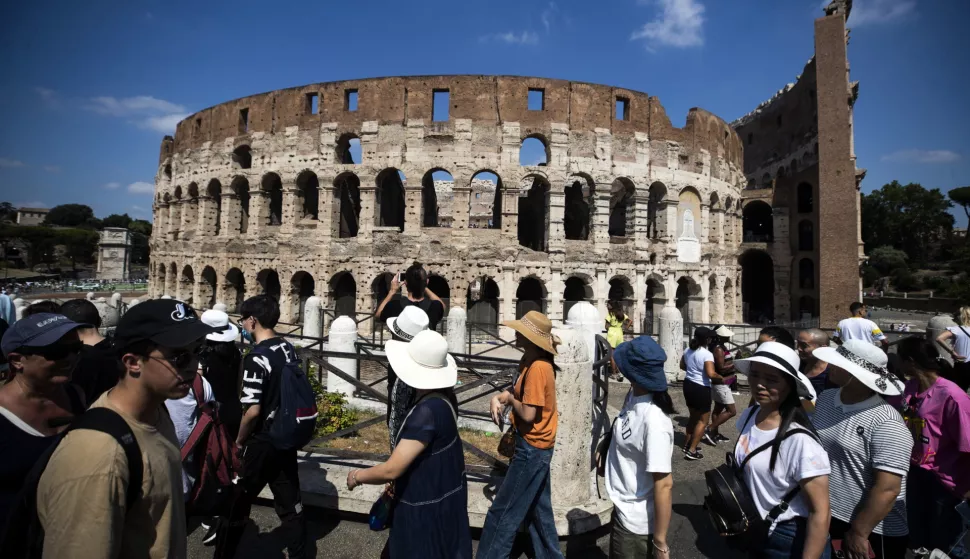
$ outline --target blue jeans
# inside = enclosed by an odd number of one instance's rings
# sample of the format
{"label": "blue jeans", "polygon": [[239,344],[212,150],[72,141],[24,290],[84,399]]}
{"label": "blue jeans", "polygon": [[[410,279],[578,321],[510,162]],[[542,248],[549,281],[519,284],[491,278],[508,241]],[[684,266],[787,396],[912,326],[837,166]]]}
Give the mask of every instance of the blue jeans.
{"label": "blue jeans", "polygon": [[517,530],[523,521],[527,521],[536,559],[562,558],[551,502],[550,477],[550,464],[554,449],[538,449],[527,443],[520,435],[516,434],[514,455],[504,481],[498,491],[486,516],[477,552],[476,559],[507,559],[512,549]]}
{"label": "blue jeans", "polygon": [[[794,519],[778,523],[759,551],[752,553],[752,557],[759,557],[763,559],[785,559],[802,557],[804,547],[808,529],[806,519],[802,517],[795,517]],[[820,559],[829,559],[831,555],[831,548],[828,536]]]}

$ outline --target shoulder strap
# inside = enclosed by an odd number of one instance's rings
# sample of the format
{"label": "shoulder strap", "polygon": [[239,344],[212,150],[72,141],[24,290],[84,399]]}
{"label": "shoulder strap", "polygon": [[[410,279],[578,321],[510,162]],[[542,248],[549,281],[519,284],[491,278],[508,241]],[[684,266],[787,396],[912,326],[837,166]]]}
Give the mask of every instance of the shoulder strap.
{"label": "shoulder strap", "polygon": [[125,454],[129,471],[129,480],[126,495],[127,510],[130,510],[133,505],[142,495],[143,463],[139,446],[129,425],[117,412],[105,407],[96,407],[88,410],[71,426],[70,430],[83,429],[95,430],[111,435],[122,448]]}
{"label": "shoulder strap", "polygon": [[194,379],[192,388],[197,405],[197,409],[201,409],[205,402],[204,386],[203,377],[197,373]]}
{"label": "shoulder strap", "polygon": [[963,333],[969,338],[970,338],[970,332],[969,334],[965,328],[961,325],[958,325],[958,326]]}
{"label": "shoulder strap", "polygon": [[756,405],[750,408],[751,412],[747,418],[739,431],[738,443],[740,440],[740,438],[744,431],[756,415],[760,407],[760,406]]}
{"label": "shoulder strap", "polygon": [[73,384],[68,384],[66,391],[69,401],[71,408],[70,412],[76,416],[83,414],[85,410],[85,407],[83,401],[81,388]]}
{"label": "shoulder strap", "polygon": [[[754,456],[761,452],[770,448],[774,441],[772,441],[762,445],[750,452],[740,464],[738,468],[743,468]],[[797,434],[805,434],[813,438],[817,438],[811,432],[804,429],[795,428],[790,430],[782,436],[782,441]]]}
{"label": "shoulder strap", "polygon": [[439,399],[444,401],[448,406],[452,413],[452,415],[455,420],[457,427],[457,415],[456,411],[452,406],[450,401],[439,393],[431,393],[424,396],[416,402],[410,409],[402,422],[397,434],[396,444],[400,442],[400,439],[404,429],[403,429],[408,419],[419,404],[428,399]]}

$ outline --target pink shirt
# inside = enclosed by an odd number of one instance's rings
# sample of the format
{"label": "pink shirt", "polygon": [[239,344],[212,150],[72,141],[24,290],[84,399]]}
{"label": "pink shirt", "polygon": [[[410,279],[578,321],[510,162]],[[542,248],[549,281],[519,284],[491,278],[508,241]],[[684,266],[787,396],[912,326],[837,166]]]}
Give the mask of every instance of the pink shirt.
{"label": "pink shirt", "polygon": [[911,459],[912,464],[936,474],[941,483],[959,495],[965,494],[970,488],[970,397],[951,381],[940,378],[923,393],[919,393],[918,379],[912,379],[907,382],[902,400],[903,416],[913,436],[914,444]]}

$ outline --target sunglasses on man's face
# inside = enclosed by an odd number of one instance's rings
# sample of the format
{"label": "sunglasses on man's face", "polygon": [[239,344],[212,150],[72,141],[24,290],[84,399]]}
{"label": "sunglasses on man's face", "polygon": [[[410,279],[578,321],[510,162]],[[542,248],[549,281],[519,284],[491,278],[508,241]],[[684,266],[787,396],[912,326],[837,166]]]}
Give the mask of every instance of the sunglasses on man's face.
{"label": "sunglasses on man's face", "polygon": [[59,361],[80,353],[84,344],[78,341],[76,342],[57,344],[49,346],[37,347],[24,347],[15,352],[26,356],[33,355],[42,357],[50,361]]}
{"label": "sunglasses on man's face", "polygon": [[202,353],[202,346],[200,346],[191,350],[183,351],[175,354],[169,357],[159,357],[149,356],[153,359],[166,362],[173,366],[177,370],[183,370],[191,367],[193,364],[198,362],[200,354]]}

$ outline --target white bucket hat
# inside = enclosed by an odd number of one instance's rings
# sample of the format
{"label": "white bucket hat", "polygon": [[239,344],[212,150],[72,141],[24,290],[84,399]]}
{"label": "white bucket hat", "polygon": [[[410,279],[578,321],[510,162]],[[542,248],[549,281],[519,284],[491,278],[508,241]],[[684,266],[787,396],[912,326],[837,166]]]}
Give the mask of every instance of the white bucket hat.
{"label": "white bucket hat", "polygon": [[836,348],[826,347],[815,349],[812,355],[820,360],[844,370],[872,390],[882,395],[891,396],[902,394],[904,387],[900,381],[888,371],[888,356],[880,349],[873,345],[862,340],[847,340],[840,346]]}
{"label": "white bucket hat", "polygon": [[425,311],[416,306],[410,305],[403,309],[400,315],[396,317],[392,317],[386,320],[386,324],[391,333],[400,338],[406,341],[410,341],[420,332],[429,329],[429,318]]}
{"label": "white bucket hat", "polygon": [[448,345],[444,337],[434,331],[425,330],[420,332],[409,342],[390,340],[385,343],[385,351],[390,364],[398,378],[413,388],[429,390],[454,387],[457,381],[457,366],[453,357],[448,354]]}
{"label": "white bucket hat", "polygon": [[208,334],[205,339],[217,342],[234,342],[239,334],[239,330],[237,326],[230,322],[228,314],[222,311],[216,310],[206,310],[201,316],[201,320],[204,324],[221,329],[219,331]]}
{"label": "white bucket hat", "polygon": [[780,343],[769,341],[758,346],[754,354],[750,358],[734,361],[735,370],[740,374],[748,376],[752,362],[763,363],[779,370],[795,378],[797,391],[800,398],[814,402],[816,398],[816,393],[809,379],[798,370],[800,360],[797,353],[789,347]]}
{"label": "white bucket hat", "polygon": [[721,325],[714,331],[718,336],[722,338],[730,338],[733,336],[733,332],[725,326]]}

